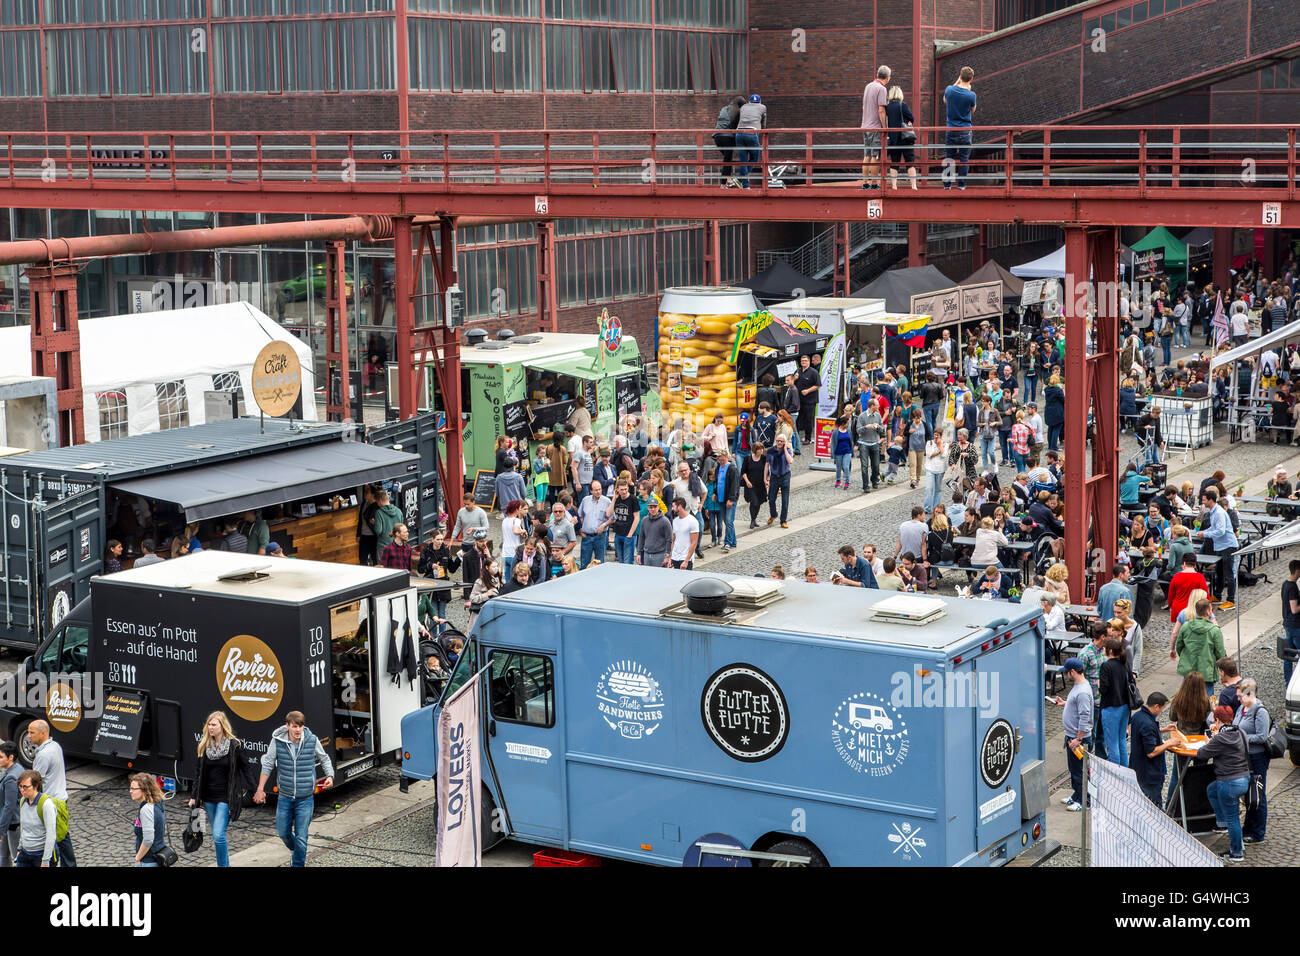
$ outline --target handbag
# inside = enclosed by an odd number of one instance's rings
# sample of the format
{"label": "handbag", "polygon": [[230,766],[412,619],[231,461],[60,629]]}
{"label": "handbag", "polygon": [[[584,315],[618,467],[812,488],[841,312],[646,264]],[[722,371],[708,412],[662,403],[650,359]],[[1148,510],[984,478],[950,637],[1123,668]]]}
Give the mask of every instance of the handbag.
{"label": "handbag", "polygon": [[1265,788],[1263,775],[1251,773],[1245,797],[1248,812],[1258,812],[1264,797]]}
{"label": "handbag", "polygon": [[911,123],[906,123],[898,135],[898,141],[900,145],[910,146],[915,144],[917,140],[916,134]]}
{"label": "handbag", "polygon": [[1275,720],[1271,720],[1270,730],[1266,736],[1264,744],[1266,755],[1270,758],[1278,758],[1283,756],[1287,749],[1287,740],[1282,727]]}
{"label": "handbag", "polygon": [[1132,712],[1142,706],[1142,698],[1137,683],[1135,675],[1131,667],[1126,667],[1127,675],[1127,688],[1129,703],[1129,708]]}
{"label": "handbag", "polygon": [[188,822],[182,833],[182,845],[185,853],[193,853],[201,847],[203,842],[203,833],[199,807],[194,807],[190,809]]}

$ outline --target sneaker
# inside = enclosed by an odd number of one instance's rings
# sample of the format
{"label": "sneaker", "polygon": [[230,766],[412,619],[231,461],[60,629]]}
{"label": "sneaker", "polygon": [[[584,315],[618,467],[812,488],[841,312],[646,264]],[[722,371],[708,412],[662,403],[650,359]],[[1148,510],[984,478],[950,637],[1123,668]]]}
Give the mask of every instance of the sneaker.
{"label": "sneaker", "polygon": [[1218,605],[1218,610],[1227,610],[1234,609],[1237,605],[1231,601],[1224,601]]}
{"label": "sneaker", "polygon": [[913,481],[914,482],[910,482],[910,488],[914,489],[917,487],[917,483]]}
{"label": "sneaker", "polygon": [[729,546],[724,545],[721,550],[724,555],[730,553],[731,549]]}
{"label": "sneaker", "polygon": [[1227,862],[1239,863],[1244,861],[1244,855],[1232,855],[1230,851],[1224,851],[1219,854],[1219,858]]}
{"label": "sneaker", "polygon": [[1060,803],[1063,805],[1068,805],[1074,802],[1074,799],[1071,794],[1067,794],[1061,798]]}
{"label": "sneaker", "polygon": [[1082,804],[1075,802],[1071,799],[1069,803],[1066,804],[1065,809],[1069,812],[1079,812],[1083,810]]}
{"label": "sneaker", "polygon": [[1229,828],[1225,826],[1220,826],[1216,824],[1211,831],[1216,834],[1226,834],[1229,832]]}
{"label": "sneaker", "polygon": [[1259,837],[1245,836],[1243,839],[1243,843],[1248,844],[1259,844],[1264,842],[1264,837]]}

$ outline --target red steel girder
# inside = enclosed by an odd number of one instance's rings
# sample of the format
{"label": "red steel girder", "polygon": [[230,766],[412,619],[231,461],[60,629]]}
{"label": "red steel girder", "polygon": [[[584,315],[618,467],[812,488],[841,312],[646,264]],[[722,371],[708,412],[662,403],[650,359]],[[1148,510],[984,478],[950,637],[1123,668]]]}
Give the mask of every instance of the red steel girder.
{"label": "red steel girder", "polygon": [[85,443],[84,414],[81,376],[77,294],[77,277],[82,265],[71,263],[59,263],[45,266],[29,266],[26,271],[30,286],[32,326],[31,330],[33,375],[53,378],[55,382],[60,440],[65,445]]}
{"label": "red steel girder", "polygon": [[717,219],[706,221],[704,228],[704,251],[703,256],[705,281],[707,285],[718,287],[722,285],[721,272],[720,225]]}
{"label": "red steel girder", "polygon": [[838,296],[849,296],[851,283],[851,260],[852,252],[849,222],[835,223],[835,239],[833,285],[833,293]]}
{"label": "red steel girder", "polygon": [[555,241],[554,223],[550,221],[537,222],[537,246],[538,314],[540,331],[558,332],[558,292],[556,270]]}
{"label": "red steel girder", "polygon": [[[1088,573],[1094,574],[1094,588],[1108,580],[1117,552],[1118,487],[1118,358],[1117,261],[1119,245],[1117,229],[1089,229],[1079,225],[1065,226],[1066,273],[1063,296],[1066,328],[1065,377],[1064,481],[1066,502],[1065,562],[1071,571],[1069,586],[1073,603],[1083,603],[1088,592]],[[1090,302],[1096,314],[1094,352],[1087,355],[1087,317]],[[1085,456],[1089,413],[1093,416],[1094,435],[1090,477]]]}
{"label": "red steel girder", "polygon": [[[269,183],[248,187],[226,183],[120,184],[97,182],[94,190],[81,185],[7,185],[0,179],[0,205],[21,208],[61,208],[175,210],[331,215],[431,215],[500,217],[510,221],[535,220],[536,187],[459,184],[452,190],[441,184],[401,183]],[[1280,228],[1300,229],[1300,202],[1289,198],[1286,190],[1028,187],[1018,185],[1012,189],[971,187],[955,199],[949,190],[885,191],[882,220],[921,223],[1040,223],[1083,222],[1095,225],[1164,225],[1171,227],[1259,228],[1264,201],[1280,204]],[[867,220],[865,192],[826,186],[730,191],[660,185],[602,186],[598,189],[550,186],[547,193],[550,218],[643,218],[721,220],[837,222]]]}
{"label": "red steel girder", "polygon": [[327,420],[336,422],[351,421],[350,374],[346,279],[346,242],[334,241],[327,244],[326,277],[326,386]]}

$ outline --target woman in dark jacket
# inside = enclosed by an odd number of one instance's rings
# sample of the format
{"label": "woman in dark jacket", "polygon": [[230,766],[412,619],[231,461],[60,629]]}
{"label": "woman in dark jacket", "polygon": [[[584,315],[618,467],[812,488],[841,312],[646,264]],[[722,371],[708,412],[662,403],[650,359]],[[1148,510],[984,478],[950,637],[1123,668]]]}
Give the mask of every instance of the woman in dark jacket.
{"label": "woman in dark jacket", "polygon": [[757,516],[767,498],[767,491],[765,482],[766,450],[761,443],[756,443],[751,449],[751,453],[741,462],[739,470],[745,498],[749,505],[751,529],[758,527]]}
{"label": "woman in dark jacket", "polygon": [[1126,377],[1123,381],[1119,390],[1119,412],[1121,433],[1127,428],[1131,429],[1137,418],[1136,393],[1135,384],[1131,378]]}
{"label": "woman in dark jacket", "polygon": [[1044,392],[1045,407],[1044,414],[1044,422],[1048,429],[1048,450],[1057,450],[1063,433],[1065,419],[1064,414],[1065,395],[1058,375],[1052,375]]}
{"label": "woman in dark jacket", "polygon": [[197,743],[198,767],[194,797],[188,801],[191,808],[201,804],[204,808],[215,852],[218,867],[229,867],[229,860],[226,834],[228,822],[239,819],[243,797],[252,790],[255,784],[252,765],[245,757],[241,741],[234,736],[228,717],[223,711],[214,711],[206,719],[204,732]]}
{"label": "woman in dark jacket", "polygon": [[745,100],[740,97],[735,97],[724,105],[717,117],[713,139],[722,157],[721,175],[724,187],[735,187],[740,184],[732,178],[732,162],[735,150],[735,131],[738,125],[740,109],[744,106]]}
{"label": "woman in dark jacket", "polygon": [[515,564],[523,563],[529,566],[530,572],[530,583],[541,583],[549,577],[550,560],[549,549],[546,543],[545,531],[528,539],[515,550]]}
{"label": "woman in dark jacket", "polygon": [[[887,124],[889,129],[888,142],[889,175],[891,187],[897,189],[897,171],[893,168],[895,163],[901,166],[906,165],[912,191],[918,189],[917,172],[914,162],[914,148],[911,144],[902,142],[906,135],[903,130],[912,126],[914,119],[912,112],[905,100],[903,91],[899,85],[889,87],[886,109]],[[911,142],[915,143],[915,132],[910,135]]]}

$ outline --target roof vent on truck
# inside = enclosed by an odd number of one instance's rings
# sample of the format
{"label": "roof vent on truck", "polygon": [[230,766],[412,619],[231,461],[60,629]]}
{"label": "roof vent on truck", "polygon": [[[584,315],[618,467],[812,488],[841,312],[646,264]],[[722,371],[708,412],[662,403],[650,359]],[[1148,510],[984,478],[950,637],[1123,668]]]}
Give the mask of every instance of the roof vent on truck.
{"label": "roof vent on truck", "polygon": [[784,597],[779,580],[742,578],[729,582],[717,577],[696,577],[680,590],[685,600],[665,608],[659,613],[663,616],[687,619],[710,618],[716,623],[750,623],[757,613]]}
{"label": "roof vent on truck", "polygon": [[244,582],[264,579],[270,576],[267,570],[272,565],[268,564],[254,565],[244,567],[219,575],[216,580],[224,582]]}
{"label": "roof vent on truck", "polygon": [[888,623],[922,626],[946,616],[946,605],[942,599],[912,594],[899,594],[874,604],[871,609],[871,620]]}

